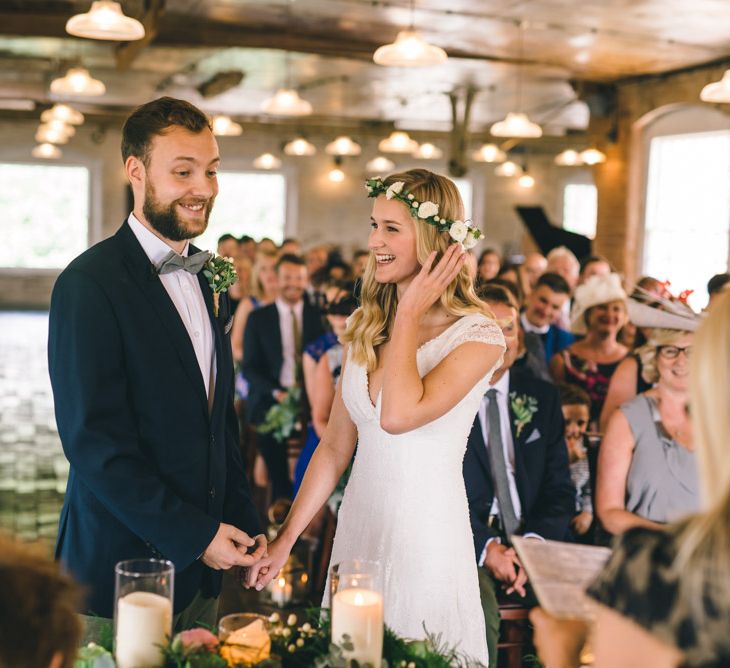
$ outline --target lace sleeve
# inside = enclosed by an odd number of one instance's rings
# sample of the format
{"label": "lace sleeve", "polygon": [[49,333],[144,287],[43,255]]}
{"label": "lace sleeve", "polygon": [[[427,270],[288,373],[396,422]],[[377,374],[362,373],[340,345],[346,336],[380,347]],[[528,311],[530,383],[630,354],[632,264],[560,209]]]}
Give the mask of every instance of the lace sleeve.
{"label": "lace sleeve", "polygon": [[449,349],[452,350],[463,343],[470,342],[478,342],[488,344],[497,345],[504,349],[506,348],[504,337],[501,328],[494,320],[482,315],[471,316],[465,317],[463,324],[454,335],[449,343]]}

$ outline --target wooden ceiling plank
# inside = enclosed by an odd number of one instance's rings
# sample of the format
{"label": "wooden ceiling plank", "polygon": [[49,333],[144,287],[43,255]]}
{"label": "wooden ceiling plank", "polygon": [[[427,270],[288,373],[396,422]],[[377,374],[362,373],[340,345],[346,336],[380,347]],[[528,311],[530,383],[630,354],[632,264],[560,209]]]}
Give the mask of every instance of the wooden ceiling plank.
{"label": "wooden ceiling plank", "polygon": [[146,10],[144,15],[141,20],[145,30],[145,35],[142,39],[131,42],[127,42],[120,44],[117,48],[115,53],[117,69],[120,71],[124,71],[128,70],[132,63],[141,53],[155,38],[159,32],[160,18],[164,12],[165,4],[165,0],[146,0]]}

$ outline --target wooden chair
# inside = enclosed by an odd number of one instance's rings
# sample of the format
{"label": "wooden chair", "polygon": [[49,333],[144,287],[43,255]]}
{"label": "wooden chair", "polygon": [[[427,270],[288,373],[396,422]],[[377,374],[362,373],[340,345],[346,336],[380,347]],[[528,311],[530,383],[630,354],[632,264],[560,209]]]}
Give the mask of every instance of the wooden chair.
{"label": "wooden chair", "polygon": [[521,668],[523,664],[523,656],[528,653],[534,653],[534,648],[532,644],[532,635],[528,617],[530,609],[519,603],[504,600],[499,602],[499,610],[501,619],[500,634],[498,645],[498,667],[503,668]]}

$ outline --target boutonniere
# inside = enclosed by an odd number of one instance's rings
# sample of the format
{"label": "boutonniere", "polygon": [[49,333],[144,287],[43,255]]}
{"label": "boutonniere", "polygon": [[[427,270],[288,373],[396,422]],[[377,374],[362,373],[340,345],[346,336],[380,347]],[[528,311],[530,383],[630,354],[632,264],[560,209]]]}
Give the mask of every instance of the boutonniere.
{"label": "boutonniere", "polygon": [[230,286],[238,281],[233,259],[213,254],[204,266],[203,273],[207,280],[213,292],[214,316],[218,317],[220,293],[227,291]]}
{"label": "boutonniere", "polygon": [[513,423],[515,427],[517,437],[521,436],[522,430],[532,421],[534,414],[538,411],[538,406],[536,398],[525,394],[519,396],[515,391],[509,394],[510,400],[510,407],[515,417]]}

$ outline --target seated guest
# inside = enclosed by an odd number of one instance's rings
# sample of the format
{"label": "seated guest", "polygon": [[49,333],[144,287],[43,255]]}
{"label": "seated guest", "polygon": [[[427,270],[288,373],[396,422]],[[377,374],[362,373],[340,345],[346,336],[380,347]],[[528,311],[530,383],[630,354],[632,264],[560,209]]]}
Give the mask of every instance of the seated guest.
{"label": "seated guest", "polygon": [[224,234],[217,240],[217,254],[224,257],[228,257],[235,259],[238,257],[240,248],[238,240],[231,234]]}
{"label": "seated guest", "polygon": [[[726,294],[719,298],[697,332],[692,363],[691,402],[703,500],[703,512],[679,523],[656,530],[643,528],[629,530],[618,539],[611,559],[587,592],[598,603],[594,619],[591,645],[595,666],[651,666],[655,668],[720,668],[730,665],[730,635],[727,631],[727,620],[730,616],[730,464],[727,451],[730,426],[727,398],[730,393],[730,297]],[[535,630],[535,641],[541,660],[551,668],[578,668],[580,650],[589,631],[587,623],[559,621],[537,608],[531,615]]]}
{"label": "seated guest", "polygon": [[573,539],[583,542],[592,542],[591,530],[594,518],[593,510],[591,476],[586,445],[586,435],[590,414],[590,399],[585,391],[576,386],[564,384],[559,386],[562,413],[565,423],[565,440],[568,453],[570,473],[575,491],[575,511],[570,523]]}
{"label": "seated guest", "polygon": [[525,335],[525,346],[529,355],[533,356],[540,370],[539,377],[549,381],[548,363],[554,355],[575,342],[575,335],[553,324],[564,305],[570,298],[570,288],[567,283],[559,274],[545,273],[537,281],[535,287],[526,300],[526,307],[520,318],[520,322]]}
{"label": "seated guest", "polygon": [[502,262],[500,254],[493,248],[488,248],[480,254],[477,264],[477,273],[478,279],[482,282],[488,282],[497,277],[500,271]]}
{"label": "seated guest", "polygon": [[707,289],[709,297],[707,308],[710,308],[714,300],[725,291],[730,283],[730,274],[727,273],[715,274],[708,282]]}
{"label": "seated guest", "polygon": [[[249,385],[248,406],[248,417],[251,424],[256,425],[262,424],[270,407],[285,400],[287,390],[301,383],[302,349],[323,333],[323,329],[319,312],[303,299],[307,278],[306,267],[302,258],[295,255],[282,255],[276,265],[279,290],[279,295],[274,303],[251,312],[245,327],[243,359],[243,373]],[[291,498],[292,488],[289,472],[286,447],[276,441],[271,434],[259,433],[257,439],[258,448],[267,466],[273,498]]]}
{"label": "seated guest", "polygon": [[617,341],[617,336],[627,319],[626,295],[621,285],[620,277],[616,273],[606,276],[595,276],[576,289],[571,317],[571,332],[585,336],[551,358],[550,371],[556,383],[571,383],[583,388],[591,398],[591,429],[595,431],[611,377],[620,362],[627,355],[628,349]]}
{"label": "seated guest", "polygon": [[637,526],[656,528],[661,524],[674,521],[699,509],[698,483],[692,428],[687,409],[689,397],[689,361],[694,335],[691,331],[654,329],[647,344],[638,351],[642,361],[644,379],[655,386],[624,405],[611,416],[600,450],[597,473],[596,509],[603,528],[610,533],[618,534]]}
{"label": "seated guest", "polygon": [[362,249],[354,251],[352,262],[352,268],[353,276],[355,280],[361,279],[365,273],[370,255],[370,251]]}
{"label": "seated guest", "polygon": [[59,565],[28,547],[5,537],[0,537],[0,590],[2,594],[2,604],[0,608],[0,665],[4,668],[73,668],[81,634],[80,617],[76,614],[81,602],[80,590],[70,577],[60,572]]}
{"label": "seated guest", "polygon": [[[564,246],[560,246],[551,250],[547,256],[547,265],[545,272],[556,273],[563,277],[570,287],[572,293],[575,289],[578,283],[580,268],[580,264],[574,253]],[[570,318],[571,304],[570,300],[565,303],[561,312],[554,322],[564,330],[570,329]]]}
{"label": "seated guest", "polygon": [[239,254],[246,256],[252,263],[255,263],[258,243],[253,238],[248,235],[243,235],[238,239],[239,249]]}
{"label": "seated guest", "polygon": [[494,374],[470,433],[463,468],[476,556],[479,564],[480,589],[487,630],[490,666],[496,666],[499,625],[497,590],[501,588],[508,594],[525,595],[526,575],[510,543],[512,534],[559,540],[565,537],[574,506],[574,497],[563,434],[563,422],[557,390],[550,384],[510,370],[517,350],[517,312],[507,291],[499,298],[494,287],[486,302],[502,326],[507,346],[502,365]]}
{"label": "seated guest", "polygon": [[525,293],[521,281],[519,270],[519,266],[510,262],[505,261],[502,265],[496,279],[495,280],[508,282],[512,285],[516,287],[518,302],[523,303]]}
{"label": "seated guest", "polygon": [[285,238],[282,242],[278,250],[280,256],[287,254],[297,255],[298,256],[302,254],[301,243],[297,239],[293,238]]}
{"label": "seated guest", "polygon": [[277,254],[278,252],[278,247],[275,242],[271,239],[267,237],[263,237],[258,244],[258,252],[272,253]]}
{"label": "seated guest", "polygon": [[581,259],[578,281],[578,285],[585,283],[592,276],[597,275],[604,276],[612,273],[612,268],[608,261],[603,257],[595,255],[590,255]]}
{"label": "seated guest", "polygon": [[538,279],[542,274],[546,272],[547,264],[547,259],[541,253],[535,252],[528,252],[525,256],[524,262],[520,266],[521,282],[527,294],[532,291],[535,287]]}

